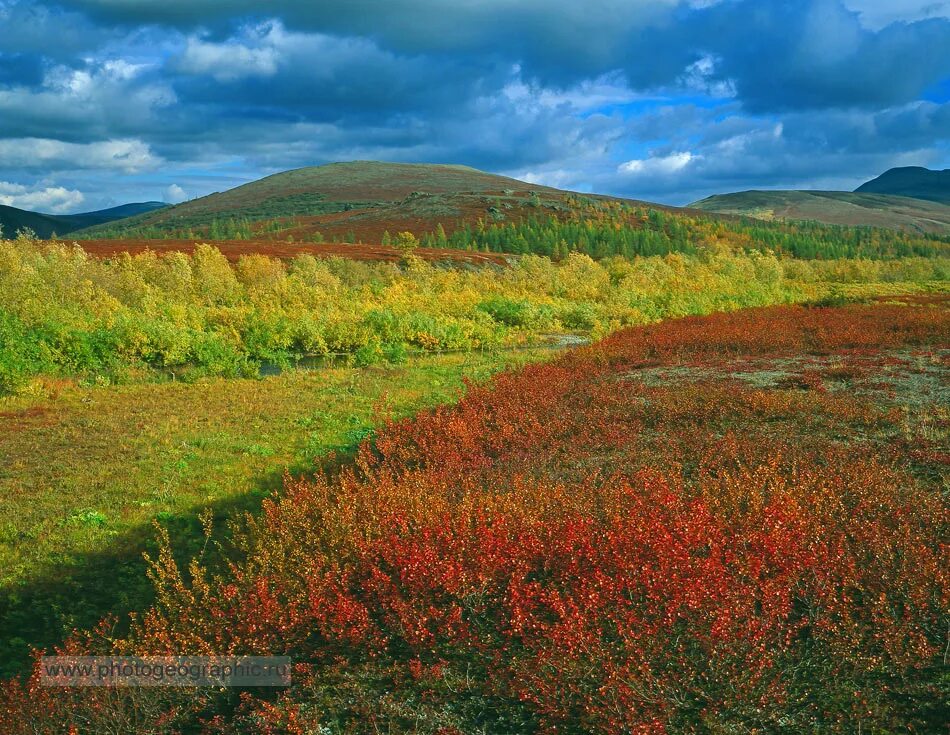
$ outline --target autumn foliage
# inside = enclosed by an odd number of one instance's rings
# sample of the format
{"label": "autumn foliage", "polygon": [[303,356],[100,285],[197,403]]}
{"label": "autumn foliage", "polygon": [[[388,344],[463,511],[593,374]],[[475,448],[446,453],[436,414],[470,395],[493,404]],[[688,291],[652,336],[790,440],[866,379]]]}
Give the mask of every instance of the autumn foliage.
{"label": "autumn foliage", "polygon": [[167,547],[152,564],[158,600],[120,641],[92,633],[69,644],[89,651],[290,654],[298,665],[294,687],[278,696],[172,697],[135,706],[114,692],[71,693],[40,688],[36,679],[6,685],[0,723],[3,732],[94,732],[95,712],[134,712],[136,732],[177,732],[199,727],[209,732],[600,732],[605,733],[938,731],[948,616],[946,462],[946,417],[912,415],[900,401],[903,389],[945,369],[950,320],[946,299],[821,309],[780,307],[693,318],[619,332],[601,343],[471,388],[460,404],[389,425],[363,444],[353,464],[314,477],[296,479],[233,533],[232,563],[226,569],[180,568]]}

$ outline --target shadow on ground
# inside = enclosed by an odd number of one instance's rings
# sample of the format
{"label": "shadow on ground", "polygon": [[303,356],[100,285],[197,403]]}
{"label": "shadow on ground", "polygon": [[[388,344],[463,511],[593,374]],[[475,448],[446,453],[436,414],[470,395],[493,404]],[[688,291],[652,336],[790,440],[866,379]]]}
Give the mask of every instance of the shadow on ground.
{"label": "shadow on ground", "polygon": [[[115,537],[107,547],[94,553],[78,554],[75,562],[66,567],[50,565],[26,581],[0,589],[0,677],[9,677],[28,669],[32,648],[49,649],[63,641],[71,630],[90,628],[106,617],[116,617],[116,632],[120,634],[127,628],[128,612],[146,607],[153,598],[153,590],[147,576],[143,551],[154,556],[158,549],[154,524],[142,524]],[[250,492],[214,503],[209,503],[176,515],[162,517],[158,522],[168,530],[174,552],[180,562],[187,561],[200,551],[205,542],[198,515],[209,507],[214,514],[215,539],[223,536],[227,519],[259,511],[263,499],[282,486],[283,469],[272,471],[259,478]],[[300,474],[305,468],[295,467],[291,471]]]}

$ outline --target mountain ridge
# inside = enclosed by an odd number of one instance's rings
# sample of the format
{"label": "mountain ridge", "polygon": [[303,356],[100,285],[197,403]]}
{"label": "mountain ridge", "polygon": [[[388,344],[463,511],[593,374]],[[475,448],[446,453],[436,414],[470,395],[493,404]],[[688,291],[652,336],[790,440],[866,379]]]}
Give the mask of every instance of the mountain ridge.
{"label": "mountain ridge", "polygon": [[621,201],[690,216],[702,212],[717,216],[749,216],[767,220],[813,221],[844,226],[872,226],[930,235],[950,235],[950,206],[939,202],[871,192],[796,191],[752,191],[716,195],[682,208],[605,195],[574,193],[454,164],[399,163],[361,160],[304,167],[276,173],[236,187],[162,209],[147,212],[116,222],[97,223],[73,233],[79,239],[134,239],[281,240],[380,243],[405,230],[421,235],[443,227],[447,231],[476,224],[528,219],[545,214],[569,213],[583,199]]}
{"label": "mountain ridge", "polygon": [[[351,236],[369,242],[379,242],[385,232],[393,234],[405,230],[418,233],[434,230],[439,223],[448,229],[462,223],[474,224],[479,218],[494,222],[538,210],[567,210],[569,198],[620,199],[598,195],[578,194],[454,164],[428,164],[354,161],[299,168],[273,174],[240,186],[116,223],[89,228],[77,234],[84,238],[117,238],[214,237],[216,231],[224,238],[245,239],[270,236],[276,231],[309,240],[321,235],[337,237]],[[649,205],[661,209],[675,209],[661,205]]]}
{"label": "mountain ridge", "polygon": [[65,235],[88,227],[106,223],[156,210],[168,206],[161,202],[152,201],[148,202],[129,203],[105,209],[66,215],[47,214],[0,204],[0,227],[5,236],[14,236],[18,230],[29,229],[39,237],[45,239],[55,235]]}
{"label": "mountain ridge", "polygon": [[873,193],[903,196],[946,204],[950,204],[950,169],[934,170],[916,166],[893,168],[858,187],[854,193]]}
{"label": "mountain ridge", "polygon": [[903,196],[865,192],[849,192],[810,190],[750,190],[741,192],[714,195],[690,204],[689,207],[709,212],[752,217],[765,220],[819,221],[826,224],[882,227],[904,231],[940,235],[950,234],[950,206],[938,202]]}

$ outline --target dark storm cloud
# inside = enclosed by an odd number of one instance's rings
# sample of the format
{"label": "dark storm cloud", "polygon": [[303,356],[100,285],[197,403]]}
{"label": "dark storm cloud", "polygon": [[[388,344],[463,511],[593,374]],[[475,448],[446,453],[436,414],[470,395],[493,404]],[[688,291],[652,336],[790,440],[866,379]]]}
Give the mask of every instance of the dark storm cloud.
{"label": "dark storm cloud", "polygon": [[725,187],[847,185],[899,162],[939,164],[947,160],[950,114],[941,96],[950,78],[950,2],[919,0],[422,0],[272,0],[62,0],[58,3],[0,0],[0,184],[84,190],[88,201],[107,203],[117,173],[140,183],[143,198],[161,198],[147,187],[183,186],[192,195],[204,193],[221,176],[239,181],[283,168],[353,158],[458,162],[558,185],[681,201]]}
{"label": "dark storm cloud", "polygon": [[707,47],[721,59],[714,72],[717,78],[733,80],[739,97],[750,111],[767,111],[854,106],[877,107],[911,101],[950,72],[950,23],[945,19],[893,24],[875,32],[861,26],[857,13],[848,10],[837,0],[816,0],[798,3],[746,0],[734,3],[725,3],[707,13],[702,24],[711,40]]}
{"label": "dark storm cloud", "polygon": [[[944,18],[892,24],[873,31],[862,24],[860,14],[837,0],[726,0],[712,4],[650,0],[548,0],[494,0],[448,3],[437,0],[324,0],[317,3],[280,0],[267,4],[265,15],[282,18],[289,28],[373,39],[382,47],[403,54],[487,55],[521,64],[527,75],[551,86],[568,84],[621,68],[635,89],[672,84],[688,65],[711,53],[718,61],[712,76],[733,83],[748,107],[758,110],[893,104],[916,98],[926,87],[943,79],[950,67],[950,23]],[[148,23],[168,24],[187,32],[203,26],[225,33],[235,18],[261,16],[261,4],[242,0],[141,0],[132,4],[121,0],[75,0],[63,4],[85,12],[105,23],[133,24]],[[882,2],[870,3],[880,11]]]}
{"label": "dark storm cloud", "polygon": [[502,86],[510,75],[510,66],[503,66],[486,59],[476,64],[467,59],[447,55],[407,56],[383,49],[368,39],[286,31],[281,24],[270,22],[245,29],[239,36],[220,42],[190,37],[184,48],[172,57],[169,67],[181,100],[221,107],[255,108],[265,117],[326,121],[355,116],[362,120],[378,120],[397,113],[444,111],[464,103],[481,89],[492,91]]}
{"label": "dark storm cloud", "polygon": [[24,2],[20,0],[0,0],[0,51],[9,54],[16,53],[41,54],[49,58],[70,59],[77,55],[97,48],[113,34],[107,25],[102,25],[82,13],[45,3]]}

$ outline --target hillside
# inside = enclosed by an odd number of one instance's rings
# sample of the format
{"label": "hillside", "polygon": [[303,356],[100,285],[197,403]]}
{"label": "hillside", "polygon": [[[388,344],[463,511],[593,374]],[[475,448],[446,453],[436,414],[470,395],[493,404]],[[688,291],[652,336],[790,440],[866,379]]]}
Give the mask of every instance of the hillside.
{"label": "hillside", "polygon": [[692,203],[690,207],[704,211],[747,216],[765,220],[817,221],[829,224],[852,226],[872,226],[917,233],[950,234],[950,206],[908,197],[880,194],[825,191],[783,191],[750,191],[717,195]]}
{"label": "hillside", "polygon": [[859,193],[872,193],[896,195],[950,204],[950,169],[937,171],[919,167],[901,167],[891,169],[880,176],[858,187],[855,191]]}
{"label": "hillside", "polygon": [[304,168],[276,174],[221,193],[217,193],[112,225],[93,227],[78,234],[84,239],[125,238],[207,237],[214,240],[266,238],[280,232],[280,239],[314,240],[339,238],[378,244],[384,233],[410,230],[418,234],[434,231],[439,222],[449,231],[463,223],[473,224],[479,219],[498,221],[540,208],[551,211],[566,210],[570,193],[480,171],[466,166],[359,161]]}
{"label": "hillside", "polygon": [[[440,260],[446,250],[521,255],[532,253],[562,260],[574,251],[599,259],[612,256],[631,257],[693,252],[709,243],[742,249],[751,247],[801,258],[887,258],[944,254],[950,245],[950,207],[912,199],[845,193],[746,193],[740,206],[729,204],[721,215],[708,199],[693,209],[672,207],[601,195],[581,194],[531,184],[461,166],[351,162],[300,169],[279,174],[186,203],[73,233],[91,253],[102,255],[157,246],[163,250],[191,250],[195,242],[214,242],[232,261],[249,251],[291,258],[294,253],[341,254],[337,246],[353,247],[353,256],[379,259],[379,252],[357,254],[356,249],[392,246],[399,232],[411,231]],[[819,204],[791,214],[787,208],[767,209],[769,202],[782,195]],[[792,222],[769,222],[736,217],[736,213]],[[878,225],[856,232],[842,225]],[[458,251],[450,256],[451,261],[471,262]],[[398,252],[390,247],[388,259],[398,259]]]}
{"label": "hillside", "polygon": [[126,204],[104,210],[68,215],[56,215],[39,213],[8,206],[0,206],[0,226],[6,235],[11,236],[21,229],[29,229],[42,238],[48,238],[54,234],[63,235],[82,229],[157,210],[166,206],[159,202],[147,202]]}
{"label": "hillside", "polygon": [[[737,234],[786,252],[803,253],[784,240],[802,240],[801,222],[888,228],[906,237],[942,238],[950,235],[950,206],[903,197],[841,192],[748,192],[711,197],[684,209],[607,196],[567,192],[461,166],[357,161],[297,169],[273,175],[226,191],[118,221],[96,225],[71,233],[95,252],[113,252],[116,245],[135,250],[155,241],[211,241],[223,244],[260,243],[261,252],[272,252],[269,243],[311,244],[315,243],[388,245],[397,233],[409,230],[431,247],[516,253],[536,252],[559,257],[572,248],[599,257],[611,254],[652,254],[688,250],[714,232],[728,239]],[[561,231],[557,223],[609,219],[609,230],[641,230],[627,246],[593,247],[587,231]],[[808,232],[805,237],[819,236],[812,257],[857,257],[857,253],[828,246],[838,242],[851,243],[853,235],[830,229],[822,233]],[[793,223],[757,226],[739,221],[734,215]],[[546,229],[559,238],[555,243],[538,244],[538,231]],[[907,248],[890,251],[891,255],[926,254]]]}

